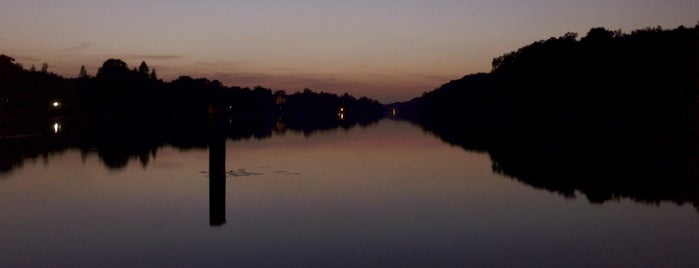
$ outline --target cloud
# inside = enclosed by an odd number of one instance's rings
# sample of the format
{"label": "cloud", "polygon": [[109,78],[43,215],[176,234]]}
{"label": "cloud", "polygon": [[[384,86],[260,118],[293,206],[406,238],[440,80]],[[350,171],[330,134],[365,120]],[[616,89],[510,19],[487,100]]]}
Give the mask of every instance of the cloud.
{"label": "cloud", "polygon": [[220,60],[216,61],[200,61],[194,62],[194,64],[199,65],[211,67],[228,66],[234,66],[247,65],[255,63],[254,61],[250,60]]}
{"label": "cloud", "polygon": [[351,72],[355,72],[367,69],[369,68],[369,65],[367,64],[363,64],[351,68],[346,71]]}
{"label": "cloud", "polygon": [[21,56],[12,57],[14,58],[19,62],[23,61],[36,62],[40,61],[41,60],[35,57],[29,56],[25,56],[19,55]]}
{"label": "cloud", "polygon": [[208,66],[215,67],[222,66],[225,64],[221,62],[195,62],[195,64],[204,66]]}
{"label": "cloud", "polygon": [[79,52],[89,49],[92,45],[91,43],[87,42],[81,42],[66,48],[59,49],[59,51],[68,53],[72,53]]}
{"label": "cloud", "polygon": [[459,77],[455,77],[448,75],[440,75],[427,73],[415,72],[410,72],[396,71],[395,73],[401,76],[403,76],[420,79],[422,80],[435,81],[441,82],[445,83],[451,80],[461,78]]}
{"label": "cloud", "polygon": [[133,59],[154,60],[173,60],[185,58],[181,55],[167,54],[127,54],[123,57],[126,59]]}

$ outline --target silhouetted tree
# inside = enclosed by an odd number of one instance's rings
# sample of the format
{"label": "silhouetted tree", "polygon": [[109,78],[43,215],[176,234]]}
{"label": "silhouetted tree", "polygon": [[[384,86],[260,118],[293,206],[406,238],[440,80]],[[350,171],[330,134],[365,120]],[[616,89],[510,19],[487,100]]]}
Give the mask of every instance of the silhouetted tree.
{"label": "silhouetted tree", "polygon": [[43,63],[41,68],[41,72],[43,73],[47,73],[48,71],[49,65],[47,63]]}
{"label": "silhouetted tree", "polygon": [[14,63],[15,59],[4,54],[0,54],[0,67],[5,67],[8,65],[14,65]]}
{"label": "silhouetted tree", "polygon": [[113,79],[124,78],[128,75],[129,71],[128,66],[125,62],[119,59],[109,59],[103,63],[102,67],[99,68],[96,76],[100,79]]}
{"label": "silhouetted tree", "polygon": [[78,77],[81,78],[87,78],[88,76],[87,71],[84,65],[82,65],[80,70],[79,75]]}
{"label": "silhouetted tree", "polygon": [[155,68],[154,67],[151,71],[150,75],[149,76],[150,79],[154,80],[158,80],[158,79]]}
{"label": "silhouetted tree", "polygon": [[145,61],[142,61],[142,62],[139,67],[138,70],[139,73],[144,76],[148,76],[150,70]]}
{"label": "silhouetted tree", "polygon": [[602,27],[597,27],[599,28],[593,28],[588,32],[586,36],[581,39],[582,42],[591,41],[593,40],[599,42],[608,41],[612,40],[615,36],[615,33]]}

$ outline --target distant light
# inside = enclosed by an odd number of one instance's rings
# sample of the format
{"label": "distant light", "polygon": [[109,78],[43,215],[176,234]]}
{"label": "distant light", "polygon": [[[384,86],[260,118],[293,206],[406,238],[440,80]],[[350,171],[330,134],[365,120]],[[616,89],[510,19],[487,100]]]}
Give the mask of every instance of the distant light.
{"label": "distant light", "polygon": [[397,108],[392,108],[392,109],[391,113],[392,111],[392,116],[394,116],[394,118],[397,114]]}
{"label": "distant light", "polygon": [[57,123],[56,122],[53,126],[54,133],[58,133],[60,131],[61,127],[61,125]]}
{"label": "distant light", "polygon": [[338,115],[339,119],[344,120],[344,109],[345,108],[341,107],[339,109]]}
{"label": "distant light", "polygon": [[53,102],[52,106],[54,107],[58,107],[60,104],[60,103],[56,101],[57,102]]}

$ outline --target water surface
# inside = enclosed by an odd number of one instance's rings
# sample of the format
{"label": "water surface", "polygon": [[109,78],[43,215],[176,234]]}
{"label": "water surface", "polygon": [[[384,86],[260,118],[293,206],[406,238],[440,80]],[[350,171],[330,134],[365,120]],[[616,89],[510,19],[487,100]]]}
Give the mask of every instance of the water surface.
{"label": "water surface", "polygon": [[484,152],[473,152],[451,145],[407,122],[384,120],[375,125],[333,129],[310,133],[282,131],[266,136],[227,139],[225,143],[225,223],[212,226],[210,220],[209,151],[206,146],[182,146],[164,143],[148,150],[145,157],[132,156],[122,165],[107,165],[100,147],[53,150],[23,159],[21,164],[0,176],[0,258],[5,266],[160,266],[317,267],[336,266],[359,267],[376,266],[461,267],[474,266],[654,266],[699,266],[699,212],[692,204],[679,205],[671,202],[645,203],[623,198],[602,204],[590,203],[585,197],[567,198],[553,192],[538,189],[494,172],[490,156]]}

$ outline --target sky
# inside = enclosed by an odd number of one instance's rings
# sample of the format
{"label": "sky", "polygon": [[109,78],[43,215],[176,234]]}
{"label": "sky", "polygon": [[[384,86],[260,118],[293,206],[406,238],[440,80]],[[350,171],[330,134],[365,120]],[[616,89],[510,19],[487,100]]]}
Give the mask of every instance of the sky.
{"label": "sky", "polygon": [[121,1],[79,0],[48,1],[42,0],[0,0],[0,54],[10,55],[27,68],[33,64],[38,68],[45,62],[49,64],[49,71],[68,77],[78,76],[81,65],[85,65],[89,74],[94,75],[105,60],[112,58],[122,59],[134,68],[143,61],[156,70],[160,78],[168,81],[184,75],[217,79],[229,86],[261,86],[293,92],[306,88],[340,94],[347,92],[357,97],[367,96],[385,103],[408,100],[451,80],[473,73],[490,71],[492,59],[536,41],[575,32],[583,37],[592,27],[603,27],[613,30],[620,29],[627,33],[637,29],[658,26],[669,29],[683,25],[691,28],[699,22],[699,0],[588,0],[582,1],[560,0],[391,1],[331,1],[301,0],[291,1],[177,0]]}

